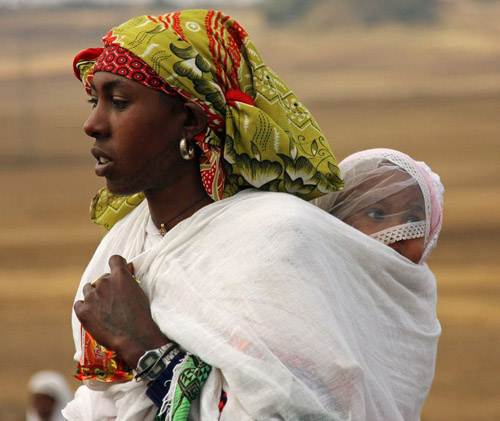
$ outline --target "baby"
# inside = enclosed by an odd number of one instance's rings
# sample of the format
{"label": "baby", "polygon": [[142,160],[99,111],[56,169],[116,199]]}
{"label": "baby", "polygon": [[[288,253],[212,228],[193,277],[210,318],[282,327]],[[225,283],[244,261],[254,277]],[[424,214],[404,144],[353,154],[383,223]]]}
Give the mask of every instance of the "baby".
{"label": "baby", "polygon": [[423,264],[436,244],[442,223],[442,213],[444,188],[438,175],[432,172],[425,163],[415,161],[404,153],[389,149],[372,149],[350,155],[340,163],[340,169],[344,178],[345,186],[341,192],[332,193],[311,202],[353,227],[390,247],[414,263]]}

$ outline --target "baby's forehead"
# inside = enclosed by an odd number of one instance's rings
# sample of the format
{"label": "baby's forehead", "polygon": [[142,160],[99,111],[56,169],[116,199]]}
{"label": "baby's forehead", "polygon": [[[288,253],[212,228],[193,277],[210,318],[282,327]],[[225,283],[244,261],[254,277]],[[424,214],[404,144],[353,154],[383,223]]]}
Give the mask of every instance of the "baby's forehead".
{"label": "baby's forehead", "polygon": [[418,181],[403,169],[395,165],[376,168],[374,171],[366,173],[357,179],[357,184],[351,185],[350,187],[357,197],[363,196],[372,203],[380,201],[391,202],[396,202],[402,206],[408,205],[411,206],[419,205],[423,206],[424,198]]}
{"label": "baby's forehead", "polygon": [[387,200],[398,204],[400,208],[410,207],[413,208],[418,205],[423,211],[424,207],[424,198],[421,190],[418,184],[413,184],[388,196],[386,199]]}
{"label": "baby's forehead", "polygon": [[345,183],[349,184],[350,188],[354,188],[360,191],[370,191],[376,188],[387,188],[389,191],[391,186],[394,186],[394,191],[398,191],[410,186],[417,185],[419,184],[410,174],[400,167],[393,164],[391,165],[381,165],[375,168],[368,170],[353,170],[351,175],[346,177]]}

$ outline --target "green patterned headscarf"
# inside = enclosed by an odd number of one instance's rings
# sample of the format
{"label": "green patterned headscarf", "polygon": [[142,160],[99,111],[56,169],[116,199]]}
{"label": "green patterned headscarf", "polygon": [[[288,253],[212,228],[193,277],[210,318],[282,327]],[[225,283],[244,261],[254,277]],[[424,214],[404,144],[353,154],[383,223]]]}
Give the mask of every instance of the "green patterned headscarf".
{"label": "green patterned headscarf", "polygon": [[[134,18],[110,31],[103,39],[104,49],[88,49],[75,58],[75,72],[89,92],[94,71],[109,71],[122,75],[106,63],[110,55],[125,50],[129,57],[148,64],[147,76],[153,76],[150,85],[134,77],[125,69],[124,76],[156,89],[157,78],[169,87],[163,92],[177,94],[200,105],[208,117],[207,131],[195,139],[201,150],[200,169],[204,187],[213,200],[219,200],[232,195],[242,189],[251,187],[271,191],[287,192],[308,200],[341,189],[342,183],[335,158],[319,126],[305,107],[283,81],[267,66],[244,30],[235,20],[220,12],[201,10],[187,10],[158,16],[142,16]],[[92,219],[110,229],[114,224],[143,200],[143,193],[129,197],[115,196],[104,188],[94,199],[91,209]]]}

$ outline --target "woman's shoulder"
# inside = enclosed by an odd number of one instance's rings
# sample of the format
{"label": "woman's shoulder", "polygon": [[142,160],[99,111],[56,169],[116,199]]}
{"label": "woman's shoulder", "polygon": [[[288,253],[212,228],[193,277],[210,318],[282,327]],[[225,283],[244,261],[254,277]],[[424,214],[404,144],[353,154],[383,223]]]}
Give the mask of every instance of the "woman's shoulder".
{"label": "woman's shoulder", "polygon": [[270,236],[278,231],[289,231],[302,232],[301,238],[312,236],[330,226],[340,222],[326,212],[318,208],[307,201],[288,193],[268,192],[253,189],[243,191],[228,199],[224,199],[222,202],[226,201],[223,221],[231,221],[232,225],[237,227],[236,231],[245,231],[254,235]]}
{"label": "woman's shoulder", "polygon": [[241,192],[231,198],[225,200],[232,200],[226,204],[232,209],[230,210],[243,215],[256,215],[265,214],[269,216],[276,215],[286,219],[303,218],[304,214],[313,214],[319,211],[323,212],[305,200],[288,193],[261,191],[254,189],[249,189]]}

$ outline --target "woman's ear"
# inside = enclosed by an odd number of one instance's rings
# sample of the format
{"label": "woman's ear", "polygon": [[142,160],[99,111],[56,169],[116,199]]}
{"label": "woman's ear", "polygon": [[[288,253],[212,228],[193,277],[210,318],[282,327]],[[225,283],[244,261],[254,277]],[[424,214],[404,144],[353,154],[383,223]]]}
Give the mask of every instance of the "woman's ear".
{"label": "woman's ear", "polygon": [[187,113],[187,117],[184,126],[184,130],[186,131],[187,139],[190,140],[200,133],[206,131],[208,119],[202,107],[192,101],[188,101],[183,104]]}

